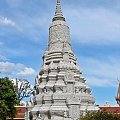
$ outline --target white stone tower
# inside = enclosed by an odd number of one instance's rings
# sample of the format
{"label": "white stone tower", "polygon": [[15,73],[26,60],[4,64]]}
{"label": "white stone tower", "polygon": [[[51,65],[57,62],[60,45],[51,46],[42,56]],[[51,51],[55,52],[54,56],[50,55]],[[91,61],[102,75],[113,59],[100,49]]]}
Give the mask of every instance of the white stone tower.
{"label": "white stone tower", "polygon": [[91,111],[98,110],[98,108],[94,105],[95,101],[94,97],[91,94],[91,89],[86,85],[85,80],[81,75],[82,74],[78,64],[77,65],[77,60],[71,47],[70,35],[69,28],[62,13],[60,2],[60,0],[57,0],[56,11],[49,29],[49,37],[48,46],[43,57],[43,64],[41,69],[35,80],[35,91],[33,99],[31,101],[31,105],[29,101],[28,107],[29,109],[29,118],[27,119],[36,120],[75,120],[81,116],[79,115],[82,115],[86,113],[86,111]]}

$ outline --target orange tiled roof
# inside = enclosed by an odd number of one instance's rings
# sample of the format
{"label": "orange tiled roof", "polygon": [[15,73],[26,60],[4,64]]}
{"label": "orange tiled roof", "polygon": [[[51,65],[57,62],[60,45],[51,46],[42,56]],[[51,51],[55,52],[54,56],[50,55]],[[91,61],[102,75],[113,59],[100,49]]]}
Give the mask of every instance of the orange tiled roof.
{"label": "orange tiled roof", "polygon": [[[17,113],[14,119],[15,120],[24,120],[24,116],[26,111],[26,107],[24,106],[15,106],[17,110]],[[8,120],[10,120],[9,117]]]}
{"label": "orange tiled roof", "polygon": [[103,111],[111,113],[116,113],[120,114],[120,107],[118,106],[100,106],[99,108]]}

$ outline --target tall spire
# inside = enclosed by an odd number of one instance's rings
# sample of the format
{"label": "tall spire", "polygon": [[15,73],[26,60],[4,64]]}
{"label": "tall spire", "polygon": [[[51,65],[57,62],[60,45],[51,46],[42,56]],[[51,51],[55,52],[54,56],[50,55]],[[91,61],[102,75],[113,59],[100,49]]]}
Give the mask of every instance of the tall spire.
{"label": "tall spire", "polygon": [[43,57],[43,64],[41,69],[39,73],[35,79],[35,91],[33,97],[34,95],[32,102],[28,107],[28,114],[35,120],[37,119],[42,120],[75,120],[79,118],[82,112],[84,114],[88,111],[95,111],[99,109],[94,105],[95,100],[93,96],[91,94],[91,89],[86,85],[85,80],[81,75],[82,74],[80,69],[77,63],[77,59],[72,49],[71,45],[69,28],[62,13],[61,5],[60,4],[60,0],[56,0],[57,3],[56,6],[55,14],[53,18],[53,22],[51,24],[49,28],[49,37],[48,46]]}
{"label": "tall spire", "polygon": [[54,15],[53,21],[60,20],[65,21],[65,18],[63,16],[61,7],[60,0],[57,0],[56,8],[55,13],[55,17]]}
{"label": "tall spire", "polygon": [[120,82],[119,80],[118,92],[117,93],[116,100],[118,105],[120,106]]}

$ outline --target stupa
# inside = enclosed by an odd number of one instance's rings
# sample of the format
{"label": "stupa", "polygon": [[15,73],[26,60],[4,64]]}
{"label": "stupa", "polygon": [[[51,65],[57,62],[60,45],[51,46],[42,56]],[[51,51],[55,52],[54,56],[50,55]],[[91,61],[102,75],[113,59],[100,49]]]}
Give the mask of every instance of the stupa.
{"label": "stupa", "polygon": [[91,88],[86,84],[86,80],[82,77],[82,73],[80,68],[77,62],[77,59],[72,49],[71,44],[69,28],[64,17],[62,13],[60,2],[60,0],[57,0],[56,11],[55,9],[55,14],[52,20],[52,23],[49,28],[49,37],[48,46],[43,56],[43,64],[40,71],[35,80],[35,90],[33,98],[30,101],[28,105],[28,110],[29,118],[26,117],[26,119],[35,120],[75,120],[81,117],[80,116],[80,115],[84,115],[87,111],[97,111],[98,109],[99,108],[95,106],[95,100],[91,93]]}
{"label": "stupa", "polygon": [[118,105],[120,106],[120,80],[119,83],[117,95],[115,98],[116,100]]}

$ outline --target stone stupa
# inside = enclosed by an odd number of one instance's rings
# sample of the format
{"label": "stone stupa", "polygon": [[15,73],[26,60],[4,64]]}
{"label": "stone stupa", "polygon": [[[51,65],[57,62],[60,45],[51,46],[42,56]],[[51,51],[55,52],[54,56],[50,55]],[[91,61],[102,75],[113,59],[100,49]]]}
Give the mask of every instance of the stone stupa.
{"label": "stone stupa", "polygon": [[60,2],[60,0],[57,0],[55,15],[52,20],[52,24],[50,25],[49,32],[49,37],[48,46],[43,56],[43,64],[40,71],[35,80],[35,90],[33,98],[30,101],[27,106],[28,107],[27,116],[29,113],[29,117],[26,116],[26,120],[74,120],[78,119],[82,115],[83,115],[88,111],[97,111],[98,109],[99,108],[95,106],[95,100],[91,93],[91,89],[88,86],[85,81],[86,81],[81,75],[81,70],[77,62],[77,59],[72,49],[71,45],[69,28],[62,13]]}
{"label": "stone stupa", "polygon": [[119,79],[119,83],[117,95],[115,98],[117,102],[117,103],[120,107],[120,81]]}

